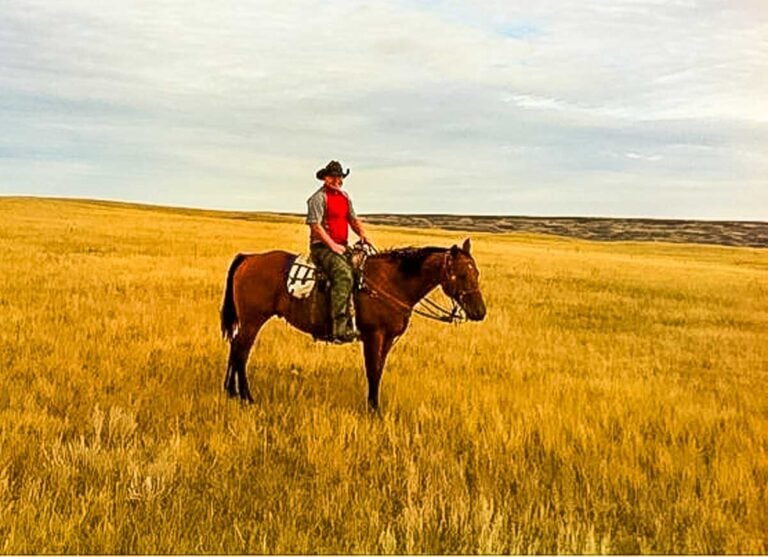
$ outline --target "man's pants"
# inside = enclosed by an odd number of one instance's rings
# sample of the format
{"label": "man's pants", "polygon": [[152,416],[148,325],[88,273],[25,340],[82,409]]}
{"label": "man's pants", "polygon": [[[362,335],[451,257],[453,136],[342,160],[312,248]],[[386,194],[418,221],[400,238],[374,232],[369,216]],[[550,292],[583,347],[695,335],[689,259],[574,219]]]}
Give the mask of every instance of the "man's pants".
{"label": "man's pants", "polygon": [[327,246],[321,243],[313,243],[310,248],[312,258],[330,278],[331,286],[330,304],[331,308],[331,317],[336,321],[346,317],[348,300],[353,286],[353,275],[352,268],[346,257],[335,253]]}

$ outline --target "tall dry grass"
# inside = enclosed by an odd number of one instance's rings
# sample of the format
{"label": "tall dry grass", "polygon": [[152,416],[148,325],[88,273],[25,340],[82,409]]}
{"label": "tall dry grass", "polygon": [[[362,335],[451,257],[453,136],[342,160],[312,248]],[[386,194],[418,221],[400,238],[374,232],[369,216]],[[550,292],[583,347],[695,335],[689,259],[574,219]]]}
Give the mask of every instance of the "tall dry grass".
{"label": "tall dry grass", "polygon": [[[360,346],[326,347],[274,320],[262,331],[248,369],[256,404],[246,408],[224,396],[222,386],[227,347],[219,337],[217,316],[226,269],[235,252],[274,249],[304,250],[306,234],[300,219],[266,216],[256,223],[203,212],[165,210],[85,202],[0,198],[0,550],[4,552],[515,552],[767,552],[768,544],[768,254],[765,250],[632,243],[600,244],[541,236],[473,234],[489,315],[484,323],[453,327],[416,319],[390,356],[382,387],[383,418],[368,417]],[[449,245],[464,238],[456,233],[374,227],[372,234],[379,245]]]}

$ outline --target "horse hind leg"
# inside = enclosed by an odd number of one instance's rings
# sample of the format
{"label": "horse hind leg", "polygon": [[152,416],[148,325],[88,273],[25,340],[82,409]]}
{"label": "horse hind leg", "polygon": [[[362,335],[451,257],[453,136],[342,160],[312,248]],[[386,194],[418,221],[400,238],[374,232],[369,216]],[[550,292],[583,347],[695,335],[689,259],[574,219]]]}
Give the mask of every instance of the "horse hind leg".
{"label": "horse hind leg", "polygon": [[230,342],[230,350],[224,387],[230,397],[240,396],[241,400],[248,403],[252,403],[253,399],[248,384],[246,373],[246,368],[250,351],[260,328],[267,319],[263,319],[257,323],[241,327],[241,328]]}
{"label": "horse hind leg", "polygon": [[237,352],[234,346],[234,341],[230,341],[230,352],[227,365],[224,384],[224,388],[230,397],[232,398],[238,395],[236,380],[237,374],[236,369],[238,362]]}

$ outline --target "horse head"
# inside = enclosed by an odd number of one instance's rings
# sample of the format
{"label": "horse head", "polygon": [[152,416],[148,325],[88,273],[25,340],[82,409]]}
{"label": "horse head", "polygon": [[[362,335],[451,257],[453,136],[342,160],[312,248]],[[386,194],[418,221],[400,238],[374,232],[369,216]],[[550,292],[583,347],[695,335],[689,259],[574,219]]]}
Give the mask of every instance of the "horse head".
{"label": "horse head", "polygon": [[484,319],[486,314],[486,308],[479,285],[479,271],[471,253],[471,243],[467,237],[460,249],[457,245],[452,246],[446,253],[444,265],[444,274],[441,284],[444,293],[456,302],[464,311],[468,319],[475,321],[480,321]]}

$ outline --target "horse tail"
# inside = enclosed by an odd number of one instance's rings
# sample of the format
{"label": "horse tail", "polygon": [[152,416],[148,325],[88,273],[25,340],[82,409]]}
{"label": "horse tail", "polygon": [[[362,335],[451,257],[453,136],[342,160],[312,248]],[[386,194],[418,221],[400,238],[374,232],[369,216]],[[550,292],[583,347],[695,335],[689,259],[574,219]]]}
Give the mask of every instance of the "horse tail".
{"label": "horse tail", "polygon": [[246,255],[239,253],[235,257],[230,266],[227,277],[224,298],[221,310],[221,329],[223,337],[231,341],[235,336],[238,326],[238,317],[234,301],[233,282],[233,278],[236,270],[245,259]]}

